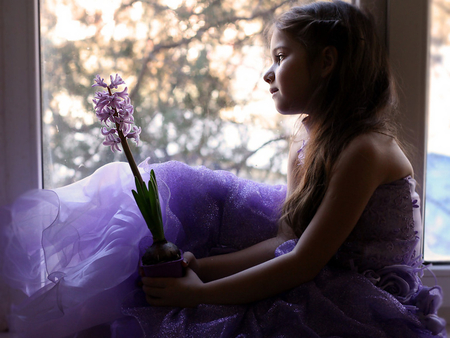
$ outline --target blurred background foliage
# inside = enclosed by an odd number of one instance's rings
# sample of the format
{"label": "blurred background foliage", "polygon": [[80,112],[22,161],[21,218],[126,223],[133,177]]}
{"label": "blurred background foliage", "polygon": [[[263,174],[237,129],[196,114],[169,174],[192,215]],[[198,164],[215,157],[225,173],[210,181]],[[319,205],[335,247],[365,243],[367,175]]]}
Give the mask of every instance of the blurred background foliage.
{"label": "blurred background foliage", "polygon": [[53,188],[71,183],[89,175],[98,167],[112,161],[126,161],[122,153],[112,153],[109,148],[102,145],[103,138],[93,110],[92,98],[97,88],[90,88],[96,73],[107,79],[110,74],[119,73],[126,81],[135,110],[136,124],[142,127],[141,146],[131,148],[138,163],[149,157],[152,163],[176,160],[190,164],[231,171],[243,177],[274,183],[284,182],[285,160],[292,121],[277,114],[262,76],[270,63],[264,31],[274,16],[290,7],[293,1],[252,0],[248,1],[228,0],[43,0],[40,3],[43,124],[44,136],[44,182],[46,188]]}

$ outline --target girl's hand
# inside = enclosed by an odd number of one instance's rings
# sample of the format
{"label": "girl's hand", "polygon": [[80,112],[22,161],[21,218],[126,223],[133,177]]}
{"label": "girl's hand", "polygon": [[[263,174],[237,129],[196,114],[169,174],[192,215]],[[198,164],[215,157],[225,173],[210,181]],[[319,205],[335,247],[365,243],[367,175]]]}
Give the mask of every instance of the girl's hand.
{"label": "girl's hand", "polygon": [[195,256],[191,252],[187,251],[188,252],[184,252],[183,256],[184,260],[183,261],[183,267],[185,268],[189,267],[191,269],[198,275],[199,275],[199,269],[200,271],[199,263]]}
{"label": "girl's hand", "polygon": [[203,283],[192,269],[188,267],[186,270],[186,275],[181,278],[154,278],[142,277],[143,289],[146,295],[146,299],[149,304],[153,306],[187,307],[195,307],[201,303],[201,296]]}

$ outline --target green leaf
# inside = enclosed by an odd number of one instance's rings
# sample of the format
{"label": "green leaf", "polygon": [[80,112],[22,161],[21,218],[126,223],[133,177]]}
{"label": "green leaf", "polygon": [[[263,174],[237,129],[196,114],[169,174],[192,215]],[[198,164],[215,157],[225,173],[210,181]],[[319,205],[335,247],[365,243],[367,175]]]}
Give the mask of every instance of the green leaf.
{"label": "green leaf", "polygon": [[148,205],[142,195],[141,197],[136,191],[132,190],[133,195],[136,202],[143,216],[145,221],[146,221],[148,227],[148,224],[152,224],[151,220],[152,218],[147,207]]}
{"label": "green leaf", "polygon": [[155,240],[165,240],[159,196],[156,179],[153,169],[150,175],[150,179],[147,186],[145,182],[141,184],[135,176],[136,191],[132,190],[133,196],[150,231],[151,231],[152,235]]}

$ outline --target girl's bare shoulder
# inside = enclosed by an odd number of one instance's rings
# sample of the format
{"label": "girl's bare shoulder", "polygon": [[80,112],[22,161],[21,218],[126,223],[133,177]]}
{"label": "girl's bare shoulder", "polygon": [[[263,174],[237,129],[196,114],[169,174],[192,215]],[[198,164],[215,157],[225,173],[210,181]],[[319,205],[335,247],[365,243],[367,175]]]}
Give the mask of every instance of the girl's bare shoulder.
{"label": "girl's bare shoulder", "polygon": [[410,162],[394,138],[390,136],[380,133],[372,132],[357,136],[343,151],[338,161],[336,168],[340,166],[361,163],[368,165],[371,170],[375,171],[380,180],[380,184],[389,183],[409,175],[413,175],[413,170]]}

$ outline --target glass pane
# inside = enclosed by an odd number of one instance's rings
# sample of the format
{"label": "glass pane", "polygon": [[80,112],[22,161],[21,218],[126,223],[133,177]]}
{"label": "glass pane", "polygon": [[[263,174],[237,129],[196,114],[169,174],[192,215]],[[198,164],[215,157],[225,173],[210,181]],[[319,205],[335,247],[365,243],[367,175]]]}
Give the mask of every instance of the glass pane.
{"label": "glass pane", "polygon": [[273,1],[189,1],[173,0],[135,1],[41,0],[41,29],[45,179],[45,188],[61,186],[83,178],[105,163],[118,160],[126,161],[122,153],[113,153],[103,145],[98,122],[93,111],[92,99],[95,89],[90,87],[96,73],[106,78],[111,74],[119,73],[126,81],[134,105],[137,125],[142,127],[142,146],[131,148],[138,163],[150,156],[152,162],[178,160],[193,165],[205,165],[210,168],[230,170],[242,176],[279,181],[284,181],[284,159],[279,155],[286,154],[288,125],[275,111],[266,87],[261,79],[263,71],[268,65],[264,39],[261,33],[273,12],[286,9],[286,5],[279,8]]}
{"label": "glass pane", "polygon": [[450,110],[450,96],[448,91],[450,84],[450,2],[443,0],[431,0],[430,63],[430,78],[428,134],[425,219],[425,240],[424,251],[425,259],[431,261],[450,261]]}
{"label": "glass pane", "polygon": [[178,160],[193,165],[204,165],[212,169],[229,170],[241,176],[271,183],[285,183],[285,160],[292,121],[277,114],[261,74],[269,66],[269,57],[262,32],[273,15],[286,10],[290,5],[284,0],[258,0],[245,1],[167,0],[135,1],[110,0],[40,0],[43,122],[44,146],[44,188],[53,188],[68,184],[87,176],[100,166],[112,161],[125,161],[124,153],[113,153],[102,144],[103,138],[93,110],[92,100],[95,90],[91,85],[96,73],[107,79],[110,74],[119,73],[127,83],[135,110],[136,125],[142,127],[141,146],[131,148],[137,163],[149,157],[151,162]]}

